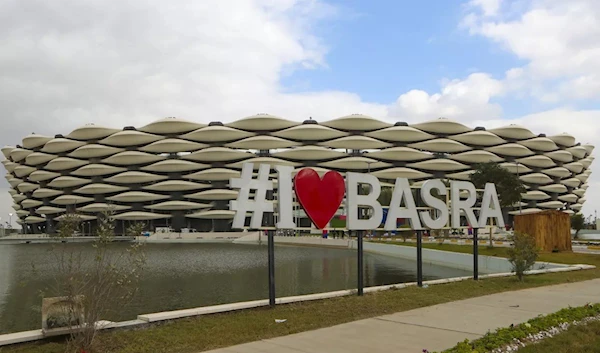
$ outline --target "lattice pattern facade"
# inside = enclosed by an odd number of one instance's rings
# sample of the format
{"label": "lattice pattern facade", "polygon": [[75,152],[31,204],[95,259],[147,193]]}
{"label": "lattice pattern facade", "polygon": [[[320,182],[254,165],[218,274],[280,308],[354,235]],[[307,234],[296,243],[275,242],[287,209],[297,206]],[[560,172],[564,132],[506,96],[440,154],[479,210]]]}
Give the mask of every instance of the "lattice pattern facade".
{"label": "lattice pattern facade", "polygon": [[495,161],[519,176],[529,190],[523,195],[522,212],[534,212],[541,209],[558,209],[571,213],[579,211],[584,203],[594,146],[577,144],[574,137],[566,133],[554,136],[536,135],[524,127],[513,125],[495,129],[473,128],[443,118],[412,125],[401,123],[392,124],[361,115],[352,115],[321,123],[311,120],[300,123],[264,114],[250,117],[226,124],[216,122],[206,125],[174,118],[166,118],[137,129],[130,127],[119,130],[89,124],[64,135],[50,137],[33,134],[24,138],[20,146],[2,148],[5,166],[16,213],[28,232],[52,232],[65,212],[78,211],[84,220],[93,225],[99,213],[111,207],[118,221],[151,221],[154,227],[168,225],[177,230],[188,227],[201,231],[228,230],[233,213],[229,208],[229,200],[237,198],[237,191],[228,188],[228,180],[239,175],[243,162],[266,163],[273,165],[290,165],[299,169],[308,165],[320,171],[328,170],[369,172],[385,182],[391,182],[398,177],[405,177],[417,184],[431,178],[468,180],[475,164]]}

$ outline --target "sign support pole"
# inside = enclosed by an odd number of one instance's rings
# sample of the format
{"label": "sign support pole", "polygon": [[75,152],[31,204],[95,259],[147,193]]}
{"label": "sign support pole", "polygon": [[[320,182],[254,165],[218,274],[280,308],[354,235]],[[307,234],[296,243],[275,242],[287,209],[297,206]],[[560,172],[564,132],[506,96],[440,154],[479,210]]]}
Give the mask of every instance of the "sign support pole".
{"label": "sign support pole", "polygon": [[269,304],[271,308],[275,306],[275,268],[274,245],[274,231],[268,231],[268,262],[269,284]]}
{"label": "sign support pole", "polygon": [[474,280],[478,280],[479,279],[478,266],[478,228],[473,228],[473,276]]}
{"label": "sign support pole", "polygon": [[422,233],[421,229],[416,231],[417,241],[417,281],[418,287],[422,287],[423,285],[423,277],[422,256]]}
{"label": "sign support pole", "polygon": [[357,282],[358,292],[357,290],[358,296],[363,296],[364,281],[363,276],[363,239],[363,235],[364,231],[357,231],[357,241],[358,247],[357,256],[358,270],[357,268],[358,277]]}

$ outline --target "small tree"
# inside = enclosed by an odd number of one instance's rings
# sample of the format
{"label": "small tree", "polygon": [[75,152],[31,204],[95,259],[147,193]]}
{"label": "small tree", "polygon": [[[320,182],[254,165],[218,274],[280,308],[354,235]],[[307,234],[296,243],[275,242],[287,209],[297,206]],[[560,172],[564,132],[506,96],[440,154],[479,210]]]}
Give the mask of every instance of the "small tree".
{"label": "small tree", "polygon": [[531,236],[516,231],[515,233],[510,239],[513,243],[512,247],[508,249],[508,260],[511,264],[513,268],[512,269],[516,274],[519,281],[523,281],[524,273],[532,268],[536,261],[538,256],[538,250],[536,246],[535,241]]}
{"label": "small tree", "polygon": [[438,245],[441,246],[443,245],[446,239],[445,238],[443,234],[442,230],[433,230],[432,234],[434,234],[434,236],[438,242]]}
{"label": "small tree", "polygon": [[390,205],[393,192],[393,189],[388,187],[382,187],[381,190],[380,194],[378,198],[378,202],[383,206],[388,206]]}
{"label": "small tree", "polygon": [[414,232],[409,225],[402,225],[400,228],[399,233],[403,240],[403,242],[405,242],[409,239],[413,237],[414,237],[415,233]]}
{"label": "small tree", "polygon": [[[470,179],[477,189],[484,189],[486,183],[491,183],[495,184],[501,209],[505,209],[521,202],[521,194],[526,192],[526,188],[518,176],[512,173],[498,164],[490,162],[490,163],[479,164],[475,168],[475,173],[471,174]],[[493,247],[493,233],[490,227],[490,246]]]}
{"label": "small tree", "polygon": [[[137,282],[146,259],[139,242],[125,248],[112,248],[111,244],[114,236],[114,219],[110,211],[98,216],[97,240],[92,243],[93,250],[91,254],[69,244],[60,242],[53,250],[56,260],[49,266],[53,267],[54,286],[47,290],[52,294],[61,296],[65,304],[62,321],[70,331],[70,338],[68,342],[68,351],[89,353],[94,351],[94,341],[99,327],[98,322],[119,311],[130,302],[137,290]],[[66,214],[60,223],[57,238],[71,237],[81,223],[78,214]],[[125,231],[130,236],[138,236],[144,229],[144,224],[134,224]]]}
{"label": "small tree", "polygon": [[578,235],[580,231],[580,230],[584,229],[585,225],[585,219],[583,215],[584,214],[578,213],[577,214],[573,214],[571,217],[571,228],[575,230],[575,234],[573,238],[578,239]]}

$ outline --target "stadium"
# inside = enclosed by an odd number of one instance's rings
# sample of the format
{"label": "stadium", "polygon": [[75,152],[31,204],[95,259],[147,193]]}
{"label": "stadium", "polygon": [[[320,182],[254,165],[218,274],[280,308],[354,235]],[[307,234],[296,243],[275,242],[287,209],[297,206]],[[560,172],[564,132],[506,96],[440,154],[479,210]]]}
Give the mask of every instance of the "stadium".
{"label": "stadium", "polygon": [[[550,136],[535,133],[517,124],[488,130],[483,127],[472,128],[444,118],[414,124],[386,122],[358,114],[323,122],[312,120],[296,122],[265,114],[260,114],[229,123],[212,122],[207,125],[175,118],[165,118],[138,128],[128,126],[121,130],[89,124],[64,135],[46,136],[32,134],[23,138],[21,145],[1,148],[14,208],[25,233],[53,233],[66,213],[77,212],[84,222],[82,233],[94,233],[98,216],[110,209],[116,221],[116,233],[121,235],[129,222],[145,221],[150,230],[166,227],[175,231],[230,231],[233,212],[229,208],[229,201],[237,198],[237,191],[229,187],[229,179],[239,176],[243,163],[286,165],[296,168],[311,167],[320,172],[328,170],[365,172],[375,175],[385,184],[399,177],[408,178],[415,186],[428,179],[468,180],[476,164],[488,162],[498,163],[519,177],[527,187],[520,205],[509,211],[526,213],[553,208],[570,214],[578,212],[584,204],[594,146],[578,143],[574,137],[566,133]],[[310,227],[310,222],[303,212],[297,210],[295,220],[298,227]]]}

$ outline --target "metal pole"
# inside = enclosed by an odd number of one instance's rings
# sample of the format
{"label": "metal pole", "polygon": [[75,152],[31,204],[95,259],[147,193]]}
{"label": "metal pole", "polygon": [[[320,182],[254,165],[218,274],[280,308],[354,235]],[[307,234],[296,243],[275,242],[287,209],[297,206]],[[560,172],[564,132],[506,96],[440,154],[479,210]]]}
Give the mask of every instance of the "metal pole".
{"label": "metal pole", "polygon": [[[417,244],[417,285],[422,288],[423,284],[422,251],[422,240],[423,230],[416,230]],[[415,199],[416,208],[420,207],[420,202],[421,200],[419,192],[416,192]]]}
{"label": "metal pole", "polygon": [[269,283],[269,303],[270,307],[275,307],[275,269],[274,246],[274,242],[273,231],[268,231],[268,261]]}
{"label": "metal pole", "polygon": [[418,230],[416,231],[417,241],[417,283],[419,287],[423,287],[423,283],[422,250],[422,231]]}
{"label": "metal pole", "polygon": [[[368,168],[368,174],[370,174],[370,164],[373,162],[367,162]],[[370,233],[372,239],[374,236],[373,232],[370,229],[369,233],[370,231],[369,235]]]}
{"label": "metal pole", "polygon": [[364,231],[357,231],[357,242],[358,246],[357,257],[358,269],[357,267],[358,276],[357,280],[358,296],[363,296],[364,280],[363,275],[363,270],[364,266],[363,261],[363,235]]}
{"label": "metal pole", "polygon": [[474,280],[478,280],[479,275],[478,270],[478,228],[473,228],[473,276]]}
{"label": "metal pole", "polygon": [[[522,214],[522,199],[520,196],[519,205],[519,214]],[[519,179],[520,181],[519,168],[519,162],[517,161],[515,161],[517,169],[517,176]]]}

